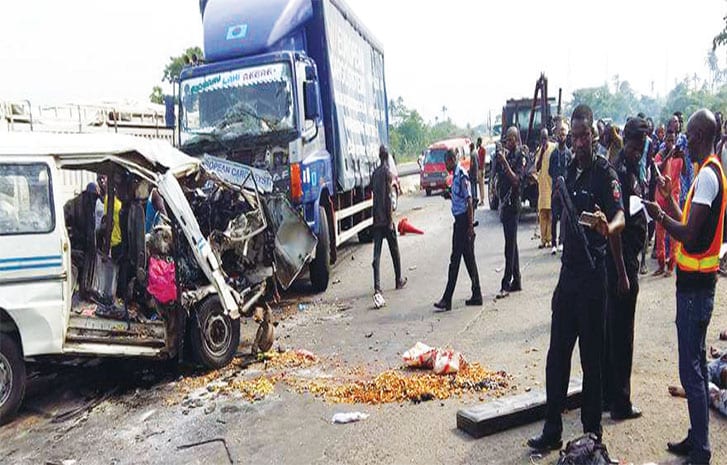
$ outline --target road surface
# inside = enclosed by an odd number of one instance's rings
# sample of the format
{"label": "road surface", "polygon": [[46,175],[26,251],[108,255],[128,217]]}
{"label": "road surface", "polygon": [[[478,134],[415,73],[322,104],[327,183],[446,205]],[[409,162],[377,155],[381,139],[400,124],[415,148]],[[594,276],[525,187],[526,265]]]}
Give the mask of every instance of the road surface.
{"label": "road surface", "polygon": [[[73,462],[79,464],[229,463],[227,449],[234,463],[277,464],[472,464],[555,464],[558,454],[531,457],[524,444],[527,438],[540,432],[541,422],[476,440],[455,429],[456,410],[489,399],[486,393],[418,403],[408,402],[374,405],[329,403],[308,393],[300,393],[284,383],[277,383],[272,392],[253,402],[231,395],[201,397],[197,406],[178,402],[178,391],[191,377],[179,378],[162,365],[112,361],[96,366],[47,370],[37,380],[18,419],[0,429],[0,463],[25,464]],[[398,214],[425,231],[425,235],[399,237],[403,266],[410,285],[403,291],[394,291],[394,279],[386,246],[382,259],[382,282],[388,306],[378,311],[372,308],[371,244],[347,244],[328,292],[317,296],[298,294],[285,296],[284,311],[276,308],[278,343],[285,349],[307,349],[326,363],[290,370],[302,377],[331,379],[400,368],[402,353],[418,341],[439,347],[450,346],[492,370],[504,370],[511,376],[510,393],[543,388],[549,336],[550,300],[559,269],[559,260],[537,247],[535,213],[524,214],[518,234],[524,291],[495,302],[503,265],[503,234],[495,212],[479,209],[476,251],[485,300],[481,308],[463,306],[469,295],[469,282],[463,265],[451,313],[433,314],[432,303],[440,298],[445,285],[452,223],[447,200],[418,194],[402,198]],[[668,396],[667,385],[678,383],[675,325],[674,280],[648,276],[642,280],[637,314],[633,398],[645,415],[639,420],[617,423],[604,415],[604,438],[611,454],[627,463],[682,463],[665,451],[666,440],[680,440],[689,426],[685,401]],[[727,420],[712,413],[711,434],[715,463],[727,463]],[[715,344],[719,330],[727,327],[727,284],[722,280],[718,285],[716,305],[707,344]],[[89,411],[64,422],[52,423],[52,416],[83,405],[86,399],[100,399]],[[369,418],[357,423],[341,425],[330,424],[335,412],[368,412]],[[581,433],[578,411],[564,414],[564,440]],[[259,363],[239,370],[241,376],[258,377],[267,373]],[[243,324],[243,351],[248,351],[256,326]],[[577,349],[572,374],[580,377]],[[215,390],[205,379],[200,390]],[[190,443],[214,441],[186,448]]]}

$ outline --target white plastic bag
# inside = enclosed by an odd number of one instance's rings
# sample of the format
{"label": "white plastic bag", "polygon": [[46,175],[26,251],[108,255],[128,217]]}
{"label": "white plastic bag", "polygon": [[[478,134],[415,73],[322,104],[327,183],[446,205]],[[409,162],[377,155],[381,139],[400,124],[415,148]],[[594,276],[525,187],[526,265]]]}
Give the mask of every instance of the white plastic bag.
{"label": "white plastic bag", "polygon": [[403,354],[403,359],[406,365],[410,367],[417,367],[432,368],[434,364],[434,358],[437,351],[436,349],[428,346],[421,342],[417,342],[414,346]]}
{"label": "white plastic bag", "polygon": [[370,415],[365,413],[359,412],[343,412],[334,414],[332,419],[332,423],[336,423],[341,424],[349,423],[367,419]]}
{"label": "white plastic bag", "polygon": [[434,373],[439,375],[457,373],[464,362],[462,354],[451,349],[436,350],[435,359],[433,369]]}

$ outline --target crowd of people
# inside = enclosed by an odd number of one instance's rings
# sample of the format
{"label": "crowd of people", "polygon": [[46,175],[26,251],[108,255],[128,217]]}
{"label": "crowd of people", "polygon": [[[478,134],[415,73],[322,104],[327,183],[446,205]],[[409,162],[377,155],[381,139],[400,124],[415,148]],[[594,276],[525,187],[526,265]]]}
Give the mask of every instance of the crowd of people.
{"label": "crowd of people", "polygon": [[[720,114],[703,109],[693,113],[685,129],[681,113],[675,113],[666,124],[655,127],[653,121],[642,113],[628,118],[623,128],[595,118],[587,105],[576,106],[569,121],[558,118],[554,124],[555,139],[543,128],[535,154],[535,173],[539,186],[538,214],[540,230],[540,248],[550,248],[552,255],[562,251],[560,276],[553,294],[550,339],[546,368],[547,411],[542,434],[527,441],[530,448],[537,450],[559,449],[562,445],[562,413],[565,408],[572,353],[578,340],[583,372],[582,429],[600,441],[603,434],[601,417],[604,410],[616,421],[640,418],[643,412],[632,403],[630,385],[633,356],[635,314],[639,291],[639,276],[648,273],[646,258],[650,244],[659,267],[652,274],[668,277],[676,270],[676,323],[681,387],[671,387],[670,393],[686,397],[691,427],[683,441],[667,443],[668,451],[689,457],[689,463],[710,463],[711,457],[708,434],[709,404],[727,414],[727,356],[712,350],[715,361],[706,364],[706,333],[713,310],[720,249],[726,237],[727,179],[727,125]],[[522,144],[517,127],[510,127],[496,151],[494,168],[498,176],[499,214],[504,234],[505,268],[498,299],[522,290],[517,235],[522,200],[520,190],[527,172],[528,148]],[[435,311],[450,311],[460,263],[463,258],[471,281],[472,296],[465,305],[482,306],[482,295],[475,256],[475,211],[478,204],[475,173],[465,170],[452,150],[444,158],[452,176],[451,203],[454,226],[447,285]],[[375,289],[380,293],[378,275],[381,237],[389,240],[396,270],[397,288],[403,287],[395,235],[381,233],[374,251]],[[384,206],[385,218],[376,223],[392,231],[391,209]],[[380,202],[389,196],[374,194],[374,211]],[[381,155],[383,178],[388,157]]]}

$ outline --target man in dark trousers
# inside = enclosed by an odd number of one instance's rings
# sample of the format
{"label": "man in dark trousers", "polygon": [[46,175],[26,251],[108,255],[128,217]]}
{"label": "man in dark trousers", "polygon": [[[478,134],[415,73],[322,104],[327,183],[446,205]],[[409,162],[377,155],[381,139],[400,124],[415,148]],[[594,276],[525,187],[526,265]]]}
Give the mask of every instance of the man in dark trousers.
{"label": "man in dark trousers", "polygon": [[692,159],[700,164],[699,172],[686,197],[683,211],[670,194],[672,182],[678,182],[667,177],[660,181],[659,189],[669,199],[666,213],[657,203],[646,203],[648,212],[679,244],[676,251],[677,270],[676,293],[676,319],[680,380],[686,393],[691,427],[684,441],[667,444],[669,450],[676,454],[689,456],[689,464],[708,464],[711,459],[708,426],[709,417],[708,376],[706,360],[706,334],[713,310],[720,249],[722,241],[727,203],[727,179],[718,157],[714,153],[714,140],[718,130],[714,115],[709,110],[703,109],[693,113],[687,124],[688,151]]}
{"label": "man in dark trousers", "polygon": [[[473,201],[473,206],[475,210],[478,205],[478,184],[477,179],[479,168],[478,154],[475,150],[475,146],[474,143],[470,143],[469,148],[470,165],[468,174],[470,181],[471,188]],[[480,196],[484,195],[481,191]]]}
{"label": "man in dark trousers", "polygon": [[644,199],[644,184],[640,179],[640,162],[649,129],[645,119],[637,117],[629,120],[624,128],[624,147],[615,160],[614,167],[618,175],[622,190],[625,209],[625,228],[621,233],[610,235],[606,264],[608,279],[608,299],[606,317],[606,346],[603,369],[603,385],[604,409],[610,409],[612,419],[617,420],[635,419],[641,416],[641,411],[632,404],[630,387],[633,353],[635,309],[639,290],[638,278],[640,263],[640,256],[646,239],[647,221],[643,207],[632,215],[631,210],[637,208],[631,203],[641,203],[640,199]]}
{"label": "man in dark trousers", "polygon": [[558,251],[562,251],[563,234],[562,229],[557,227],[561,223],[562,207],[559,197],[555,188],[557,178],[560,176],[565,177],[567,168],[573,157],[571,150],[567,147],[566,143],[568,132],[567,123],[560,119],[556,127],[556,135],[557,145],[550,156],[550,163],[548,169],[552,182],[552,220],[551,233],[553,242],[551,254],[555,255]]}
{"label": "man in dark trousers", "polygon": [[463,258],[472,283],[471,287],[472,295],[465,303],[472,306],[481,306],[483,302],[474,251],[474,241],[475,237],[473,220],[474,214],[474,208],[468,174],[456,160],[455,152],[448,150],[445,156],[445,161],[448,172],[453,172],[451,191],[451,208],[454,219],[454,223],[452,243],[452,252],[450,260],[447,285],[442,299],[434,304],[436,311],[447,311],[451,310],[453,295],[459,271],[460,263]]}
{"label": "man in dark trousers", "polygon": [[391,199],[392,175],[388,165],[389,154],[386,148],[382,145],[379,150],[380,166],[373,172],[371,181],[373,196],[373,221],[372,232],[374,243],[373,271],[374,275],[375,305],[379,307],[384,305],[380,281],[380,262],[383,240],[387,240],[393,263],[397,290],[402,288],[406,285],[407,279],[402,277],[400,256],[396,233],[393,220],[393,211]]}
{"label": "man in dark trousers", "polygon": [[590,226],[574,223],[565,228],[562,264],[559,280],[553,295],[550,342],[546,367],[546,418],[542,434],[528,440],[528,447],[537,450],[555,450],[562,446],[562,413],[565,408],[570,374],[571,359],[575,343],[578,338],[583,376],[581,419],[584,433],[594,433],[599,439],[602,434],[601,416],[602,412],[601,377],[604,346],[604,327],[606,304],[606,274],[605,257],[609,237],[621,231],[625,225],[621,190],[617,175],[606,159],[595,154],[593,150],[593,113],[587,105],[578,105],[573,111],[571,122],[575,159],[568,168],[565,183],[574,211],[563,212],[570,218],[583,216]]}
{"label": "man in dark trousers", "polygon": [[520,136],[518,128],[513,126],[506,131],[505,144],[506,151],[501,150],[499,146],[496,152],[498,177],[497,181],[498,195],[500,200],[499,213],[503,228],[505,240],[505,270],[497,298],[506,297],[511,292],[516,292],[522,290],[522,282],[519,267],[519,253],[517,243],[517,232],[521,206],[521,184],[525,163],[525,157],[520,147]]}

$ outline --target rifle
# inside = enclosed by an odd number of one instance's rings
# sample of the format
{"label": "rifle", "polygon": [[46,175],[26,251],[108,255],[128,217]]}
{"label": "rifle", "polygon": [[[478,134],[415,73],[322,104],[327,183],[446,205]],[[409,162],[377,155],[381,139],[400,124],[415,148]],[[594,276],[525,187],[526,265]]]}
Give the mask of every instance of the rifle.
{"label": "rifle", "polygon": [[563,207],[563,212],[568,226],[573,234],[577,236],[583,248],[586,257],[587,257],[591,270],[596,270],[596,265],[594,259],[590,252],[588,239],[583,229],[579,223],[579,219],[575,208],[571,199],[563,176],[558,176],[556,180],[556,188]]}

